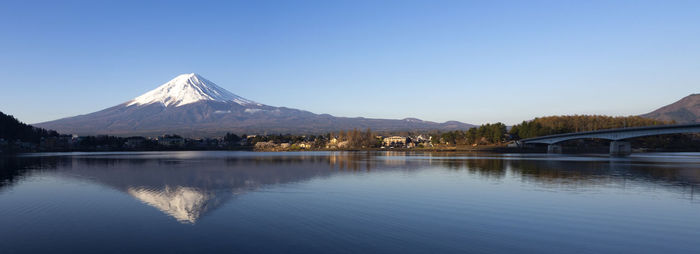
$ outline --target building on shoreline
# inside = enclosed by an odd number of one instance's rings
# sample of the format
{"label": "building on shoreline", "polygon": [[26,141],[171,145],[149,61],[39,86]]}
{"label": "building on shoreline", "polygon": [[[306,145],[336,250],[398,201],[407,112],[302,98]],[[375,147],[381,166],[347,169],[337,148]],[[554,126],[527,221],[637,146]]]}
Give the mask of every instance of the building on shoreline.
{"label": "building on shoreline", "polygon": [[158,140],[158,144],[167,147],[183,147],[185,143],[185,139],[179,136],[175,135],[163,135],[165,136],[158,137],[157,142]]}
{"label": "building on shoreline", "polygon": [[410,140],[406,137],[400,136],[391,136],[383,139],[382,144],[386,147],[405,147],[409,141]]}

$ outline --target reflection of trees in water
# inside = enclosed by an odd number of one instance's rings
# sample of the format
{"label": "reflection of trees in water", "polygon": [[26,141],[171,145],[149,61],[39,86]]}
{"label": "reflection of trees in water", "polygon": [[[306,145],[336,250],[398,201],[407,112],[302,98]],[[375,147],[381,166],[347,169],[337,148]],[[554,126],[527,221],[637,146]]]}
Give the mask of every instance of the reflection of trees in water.
{"label": "reflection of trees in water", "polygon": [[667,163],[639,163],[631,160],[626,161],[531,161],[521,160],[523,161],[512,161],[512,167],[515,172],[519,172],[524,179],[539,182],[555,182],[560,183],[562,178],[573,182],[589,182],[593,184],[598,184],[607,183],[620,180],[628,180],[658,183],[665,185],[696,185],[700,183],[700,178],[698,174],[699,166],[695,165]]}
{"label": "reflection of trees in water", "polygon": [[[433,154],[417,154],[402,152],[373,153],[369,152],[330,152],[332,153],[251,154],[244,156],[178,159],[166,156],[156,157],[120,156],[28,157],[9,157],[0,159],[0,187],[14,183],[23,176],[39,170],[82,171],[87,174],[97,174],[117,169],[123,177],[115,176],[109,181],[118,182],[113,179],[125,179],[119,186],[126,186],[130,184],[147,182],[187,184],[213,188],[240,185],[239,179],[247,179],[247,183],[256,182],[263,184],[279,183],[294,179],[298,180],[339,171],[358,172],[368,172],[374,169],[381,170],[399,169],[404,170],[413,170],[433,165],[438,165],[451,170],[463,170],[483,177],[504,178],[510,172],[528,182],[560,184],[599,184],[619,179],[659,182],[669,185],[690,185],[700,183],[700,167],[686,164],[659,163],[639,161],[597,160],[591,161],[579,160],[527,159],[504,159],[500,157],[453,159],[440,154],[439,159],[410,159],[415,155],[430,157]],[[197,174],[181,174],[196,169]],[[102,169],[91,173],[86,169]],[[138,179],[129,178],[130,175],[139,175]],[[211,177],[211,181],[203,180]]]}
{"label": "reflection of trees in water", "polygon": [[504,160],[500,159],[445,159],[443,160],[437,160],[441,163],[440,165],[446,168],[453,170],[465,170],[472,174],[476,174],[482,177],[495,178],[502,178],[506,176],[506,169],[505,165]]}
{"label": "reflection of trees in water", "polygon": [[[292,155],[258,156],[236,157],[226,158],[227,165],[233,166],[243,164],[259,166],[273,164],[280,167],[293,166],[297,166],[305,164],[320,164],[327,165],[328,169],[332,169],[340,171],[370,171],[377,163],[373,160],[376,156],[369,152],[333,152],[325,154],[305,155],[294,154]],[[391,164],[390,161],[384,164]]]}
{"label": "reflection of trees in water", "polygon": [[[377,162],[374,158],[375,157],[372,153],[366,152],[349,152],[336,152],[329,155],[327,159],[329,166],[334,169],[340,171],[349,171],[356,172],[365,171],[369,172]],[[391,161],[387,161],[387,163],[396,163]]]}
{"label": "reflection of trees in water", "polygon": [[470,173],[485,178],[504,178],[509,174],[519,177],[521,181],[545,187],[572,189],[606,185],[628,181],[632,181],[656,184],[663,187],[667,187],[683,192],[692,191],[700,182],[700,165],[694,164],[662,163],[609,160],[594,160],[590,161],[580,160],[534,159],[505,159],[500,157],[452,159],[443,156],[442,159],[432,160],[433,164],[437,163],[441,166],[451,170],[465,170]]}
{"label": "reflection of trees in water", "polygon": [[568,189],[574,189],[584,187],[598,186],[608,184],[616,180],[610,173],[610,168],[608,164],[594,161],[569,161],[547,160],[516,160],[509,161],[510,167],[514,175],[518,175],[524,182],[535,184],[545,187],[558,187]]}
{"label": "reflection of trees in water", "polygon": [[[56,158],[46,159],[39,157],[5,157],[0,159],[0,191],[5,187],[9,186],[17,182],[21,179],[28,176],[34,172],[54,169],[58,167],[59,162]],[[61,163],[65,165],[65,162]]]}
{"label": "reflection of trees in water", "polygon": [[223,204],[237,195],[276,184],[293,183],[340,173],[371,172],[390,170],[413,171],[438,166],[449,170],[464,171],[479,177],[502,179],[510,175],[518,177],[521,181],[550,188],[578,188],[604,185],[632,180],[647,183],[652,183],[686,193],[692,190],[700,181],[700,166],[687,164],[659,163],[629,160],[587,160],[526,159],[494,157],[471,158],[467,157],[452,158],[444,154],[420,154],[401,152],[378,153],[368,152],[332,152],[328,153],[258,153],[248,154],[224,153],[225,156],[180,158],[166,154],[155,156],[128,155],[78,156],[11,157],[0,159],[0,190],[34,174],[49,171],[107,186],[128,194],[178,219],[194,223],[199,217]]}
{"label": "reflection of trees in water", "polygon": [[[51,156],[9,157],[0,159],[0,187],[14,183],[18,179],[38,171],[49,171],[68,172],[83,175],[97,176],[97,179],[108,179],[108,177],[100,177],[100,174],[110,175],[109,181],[114,185],[125,186],[135,183],[144,185],[148,182],[159,183],[173,183],[192,184],[204,187],[221,187],[218,185],[238,185],[238,179],[248,179],[247,182],[277,183],[285,180],[298,178],[303,179],[317,175],[325,175],[337,171],[369,171],[378,164],[386,164],[404,165],[404,162],[385,161],[378,163],[371,153],[339,152],[335,153],[302,155],[297,154],[281,155],[238,156],[206,158],[187,158],[181,159],[164,156],[159,157],[118,155],[86,156]],[[183,177],[182,172],[197,172]],[[110,172],[118,172],[115,176]],[[230,181],[221,181],[226,178]]]}
{"label": "reflection of trees in water", "polygon": [[[301,155],[297,154],[248,154],[241,156],[232,152],[233,156],[176,158],[178,157],[137,155],[131,157],[122,155],[33,157],[19,158],[3,161],[2,180],[5,185],[14,184],[24,176],[29,176],[38,171],[50,170],[54,173],[82,181],[96,183],[128,194],[138,200],[156,208],[182,222],[195,223],[200,217],[222,205],[238,195],[272,185],[298,182],[320,177],[325,177],[341,172],[370,171],[377,163],[385,164],[372,159],[372,155],[368,153],[332,153]],[[399,166],[382,168],[403,168]]]}
{"label": "reflection of trees in water", "polygon": [[117,165],[122,165],[127,164],[133,166],[139,166],[144,164],[147,160],[138,159],[118,158],[111,158],[107,160],[102,157],[89,157],[77,157],[72,160],[77,160],[83,165],[93,167],[111,167]]}
{"label": "reflection of trees in water", "polygon": [[700,184],[700,164],[668,163],[661,165],[647,162],[641,163],[621,163],[611,162],[610,165],[612,173],[617,176],[624,176],[628,178],[657,182],[669,185],[683,186]]}

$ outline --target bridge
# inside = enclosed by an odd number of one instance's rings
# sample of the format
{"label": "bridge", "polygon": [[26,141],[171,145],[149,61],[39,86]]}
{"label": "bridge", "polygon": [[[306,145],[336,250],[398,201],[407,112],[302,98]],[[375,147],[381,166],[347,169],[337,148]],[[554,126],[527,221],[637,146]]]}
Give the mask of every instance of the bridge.
{"label": "bridge", "polygon": [[621,128],[582,132],[569,133],[553,135],[524,139],[520,140],[520,145],[533,144],[548,144],[548,153],[561,153],[562,148],[557,143],[569,140],[580,139],[602,139],[611,140],[610,145],[610,155],[627,155],[631,153],[631,148],[630,143],[623,140],[627,139],[639,137],[660,135],[669,134],[692,133],[700,133],[700,124],[686,124],[682,125],[662,125],[641,127]]}

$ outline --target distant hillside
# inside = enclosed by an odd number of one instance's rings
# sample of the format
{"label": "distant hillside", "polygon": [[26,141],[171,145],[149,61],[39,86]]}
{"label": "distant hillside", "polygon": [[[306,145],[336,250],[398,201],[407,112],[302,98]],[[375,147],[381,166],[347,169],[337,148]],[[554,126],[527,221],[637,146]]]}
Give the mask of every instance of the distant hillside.
{"label": "distant hillside", "polygon": [[674,121],[679,124],[700,123],[700,94],[692,94],[674,103],[660,108],[652,112],[640,116],[650,118],[667,121]]}
{"label": "distant hillside", "polygon": [[13,141],[18,140],[26,142],[37,143],[41,140],[41,137],[58,136],[57,132],[34,127],[30,125],[21,122],[12,116],[0,112],[0,138],[9,141]]}

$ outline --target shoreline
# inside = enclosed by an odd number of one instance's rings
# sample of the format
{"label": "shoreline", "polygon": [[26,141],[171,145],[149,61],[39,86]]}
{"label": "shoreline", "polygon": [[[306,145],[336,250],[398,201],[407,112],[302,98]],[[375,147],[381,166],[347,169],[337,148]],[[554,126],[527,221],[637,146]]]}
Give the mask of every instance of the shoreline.
{"label": "shoreline", "polygon": [[[477,153],[481,152],[485,153],[504,154],[512,153],[531,154],[547,154],[546,148],[518,148],[502,146],[490,146],[486,147],[453,147],[431,148],[400,148],[382,149],[378,148],[366,149],[267,149],[257,150],[252,147],[242,147],[239,149],[167,149],[147,150],[143,149],[127,150],[67,150],[45,151],[32,151],[4,152],[0,153],[0,157],[24,154],[59,153],[101,153],[134,152],[163,152],[206,151],[233,151],[263,153],[274,152],[458,152]],[[588,154],[592,153],[599,154],[608,154],[607,147],[596,147],[584,149],[578,149],[575,147],[565,147],[565,152],[560,154]],[[700,149],[642,149],[634,149],[633,153],[662,152],[700,152]]]}

